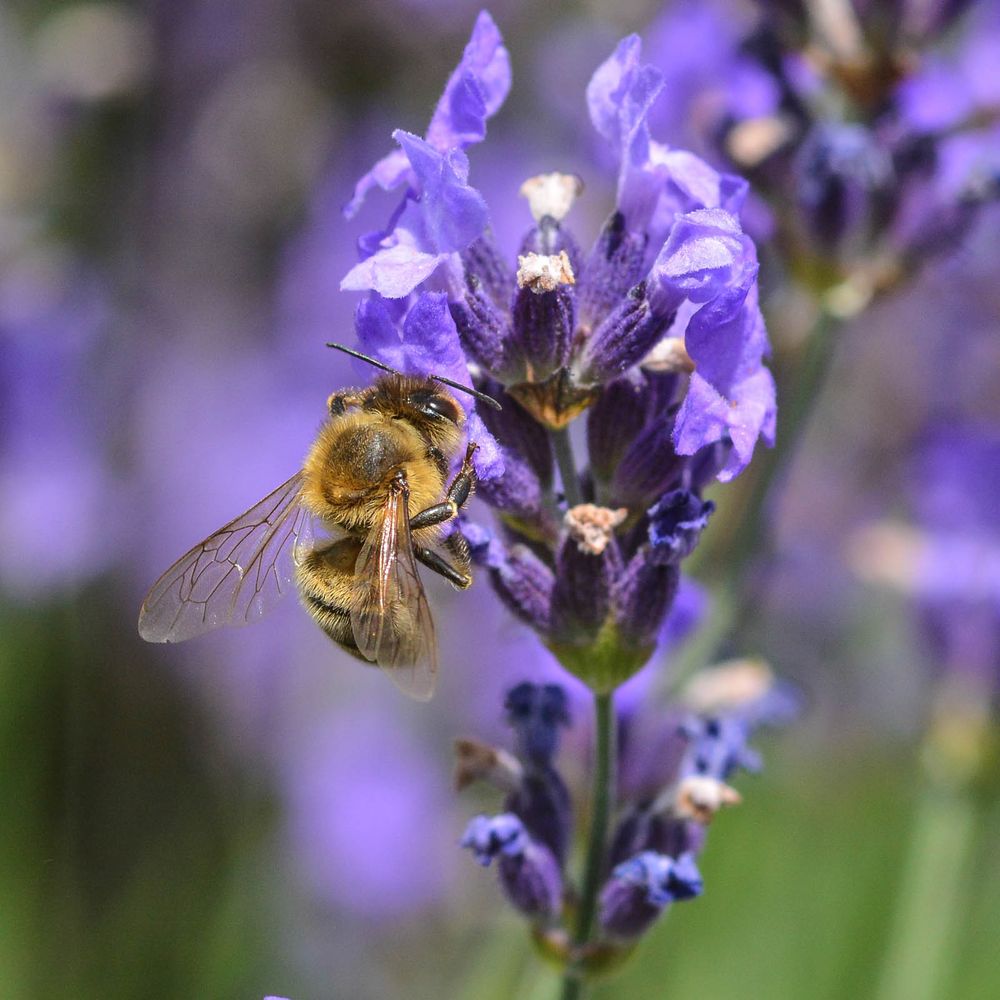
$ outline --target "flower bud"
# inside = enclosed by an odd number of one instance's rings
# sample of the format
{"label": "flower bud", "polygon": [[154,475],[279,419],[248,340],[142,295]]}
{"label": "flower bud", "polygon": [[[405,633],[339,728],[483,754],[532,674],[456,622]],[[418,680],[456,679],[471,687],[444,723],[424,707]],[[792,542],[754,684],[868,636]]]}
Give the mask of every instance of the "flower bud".
{"label": "flower bud", "polygon": [[715,508],[713,501],[704,501],[690,490],[674,490],[663,495],[650,510],[649,541],[656,560],[665,564],[677,564],[693,551]]}
{"label": "flower bud", "polygon": [[592,331],[601,323],[626,293],[642,279],[647,241],[643,234],[628,231],[622,213],[614,212],[606,222],[584,265],[586,281],[580,288],[578,303],[581,322],[585,330]]}
{"label": "flower bud", "polygon": [[527,681],[514,687],[506,694],[505,705],[507,720],[517,736],[517,751],[523,758],[537,762],[550,762],[558,749],[559,729],[571,724],[566,693],[562,687],[554,684],[537,685]]}
{"label": "flower bud", "polygon": [[466,280],[466,292],[463,298],[448,304],[463,347],[470,357],[485,370],[499,377],[505,376],[509,369],[507,344],[510,334],[509,321],[485,290],[483,283],[477,275],[471,273]]}
{"label": "flower bud", "polygon": [[645,282],[641,282],[632,288],[613,310],[609,313],[588,338],[581,358],[576,367],[581,384],[610,381],[623,375],[627,370],[641,361],[670,327],[676,314],[675,308],[663,309],[655,307],[648,296]]}
{"label": "flower bud", "polygon": [[519,288],[515,294],[512,311],[513,331],[509,341],[509,350],[522,374],[518,381],[540,383],[568,363],[576,322],[572,271],[562,269],[562,265],[541,264],[550,258],[522,258],[518,276]]}
{"label": "flower bud", "polygon": [[513,545],[500,564],[491,571],[491,581],[497,594],[512,613],[542,635],[546,635],[550,628],[552,594],[555,578],[552,570],[524,544]]}
{"label": "flower bud", "polygon": [[610,937],[620,940],[630,940],[641,936],[672,902],[689,899],[701,894],[703,887],[702,880],[692,855],[684,855],[676,859],[647,850],[617,866],[603,889],[600,899],[600,921],[603,932]]}
{"label": "flower bud", "polygon": [[646,421],[648,389],[645,379],[639,374],[610,382],[601,387],[600,394],[587,415],[587,442],[591,473],[597,483],[609,483],[626,450],[641,431]]}
{"label": "flower bud", "polygon": [[477,283],[497,307],[505,308],[510,301],[514,288],[510,266],[499,249],[491,230],[487,231],[461,252],[461,259],[466,274],[475,278]]}
{"label": "flower bud", "polygon": [[493,817],[477,816],[469,823],[460,845],[472,850],[478,863],[488,867],[494,859],[498,859],[498,875],[505,893],[512,904],[523,914],[533,919],[548,919],[556,916],[561,909],[563,885],[559,866],[549,849],[531,839],[519,817],[506,813]]}
{"label": "flower bud", "polygon": [[605,622],[610,608],[611,591],[620,568],[620,558],[614,540],[614,528],[625,519],[625,509],[613,510],[589,504],[581,504],[566,513],[567,532],[556,559],[556,575],[552,599],[551,639],[560,645],[583,646],[593,643]]}

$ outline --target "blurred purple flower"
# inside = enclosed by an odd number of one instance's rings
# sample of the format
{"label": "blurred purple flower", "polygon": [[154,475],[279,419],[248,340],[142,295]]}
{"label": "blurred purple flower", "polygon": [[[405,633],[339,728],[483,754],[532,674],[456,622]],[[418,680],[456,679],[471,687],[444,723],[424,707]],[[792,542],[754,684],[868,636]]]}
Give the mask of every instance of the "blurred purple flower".
{"label": "blurred purple flower", "polygon": [[99,277],[52,247],[10,265],[0,285],[0,458],[0,587],[23,600],[47,595],[80,583],[105,569],[120,553],[128,535],[119,509],[125,498],[125,484],[114,471],[104,447],[107,437],[102,414],[102,387],[93,385],[88,373],[91,355],[109,318],[107,294]]}
{"label": "blurred purple flower", "polygon": [[[684,6],[664,14],[653,31],[653,64],[662,69],[687,121],[699,132],[700,146],[748,175],[764,200],[779,208],[793,193],[798,211],[776,210],[773,215],[780,252],[791,261],[804,252],[818,254],[830,265],[825,280],[837,282],[859,270],[862,281],[871,281],[872,261],[884,272],[874,280],[891,283],[965,233],[979,206],[1000,194],[1000,125],[994,64],[1000,24],[992,5],[929,5],[905,3],[889,23],[878,5],[852,5],[838,14],[846,30],[834,32],[820,9],[800,4],[762,12],[755,25],[710,5],[696,14]],[[697,34],[696,61],[678,53],[689,30]],[[946,28],[957,37],[946,53],[940,44]]]}
{"label": "blurred purple flower", "polygon": [[936,429],[927,436],[913,463],[910,487],[918,523],[925,533],[919,544],[915,590],[921,621],[933,656],[940,668],[971,672],[993,692],[1000,692],[1000,522],[997,517],[997,498],[1000,494],[1000,431],[995,427],[960,422],[946,429]]}
{"label": "blurred purple flower", "polygon": [[442,897],[448,885],[449,859],[447,828],[449,813],[447,790],[436,762],[415,736],[399,724],[394,705],[383,704],[376,708],[329,714],[299,734],[282,761],[292,859],[312,892],[332,906],[344,907],[366,918],[381,919],[431,904]]}

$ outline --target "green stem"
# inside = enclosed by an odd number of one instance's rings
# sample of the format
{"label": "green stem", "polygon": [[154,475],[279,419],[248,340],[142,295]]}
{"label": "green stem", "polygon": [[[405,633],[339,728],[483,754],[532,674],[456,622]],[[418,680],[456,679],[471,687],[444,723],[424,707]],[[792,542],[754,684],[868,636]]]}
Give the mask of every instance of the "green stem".
{"label": "green stem", "polygon": [[988,693],[955,678],[947,678],[935,699],[935,718],[924,741],[923,755],[927,776],[914,818],[904,871],[897,896],[894,926],[884,958],[878,993],[879,1000],[926,1000],[949,995],[949,981],[957,952],[957,937],[973,885],[971,870],[977,830],[977,811],[973,786],[986,762],[989,734]]}
{"label": "green stem", "polygon": [[574,459],[569,433],[567,427],[557,430],[551,429],[550,434],[567,504],[571,508],[584,502]]}
{"label": "green stem", "polygon": [[[581,893],[573,942],[579,950],[590,941],[597,909],[599,891],[605,866],[607,841],[614,801],[616,740],[613,692],[595,695],[595,754],[592,807]],[[574,1000],[582,995],[583,986],[578,969],[567,970],[562,987],[562,1000]]]}

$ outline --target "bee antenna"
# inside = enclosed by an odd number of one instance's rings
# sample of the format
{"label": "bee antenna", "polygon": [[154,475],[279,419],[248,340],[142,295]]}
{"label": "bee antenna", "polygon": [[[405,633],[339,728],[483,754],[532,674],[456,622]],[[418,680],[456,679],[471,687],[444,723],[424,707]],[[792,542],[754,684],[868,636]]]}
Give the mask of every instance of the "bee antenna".
{"label": "bee antenna", "polygon": [[[433,375],[429,378],[471,395],[477,400],[499,411],[503,409],[497,400],[485,393],[442,376]],[[384,364],[371,357],[339,343],[326,343],[327,347],[340,351],[390,373],[400,375],[404,374],[398,370]]]}
{"label": "bee antenna", "polygon": [[374,366],[385,371],[402,376],[403,373],[371,357],[339,343],[326,343],[327,347],[340,351]]}
{"label": "bee antenna", "polygon": [[445,377],[436,375],[429,376],[434,380],[442,383],[452,388],[457,389],[472,396],[477,400],[486,404],[498,411],[502,410],[501,404],[494,398],[485,393],[451,380]]}

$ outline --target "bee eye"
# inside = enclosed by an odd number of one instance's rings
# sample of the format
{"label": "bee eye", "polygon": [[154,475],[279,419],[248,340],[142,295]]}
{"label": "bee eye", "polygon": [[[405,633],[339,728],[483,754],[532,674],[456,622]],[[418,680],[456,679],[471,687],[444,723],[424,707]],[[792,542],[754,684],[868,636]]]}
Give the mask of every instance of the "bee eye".
{"label": "bee eye", "polygon": [[409,402],[415,409],[427,416],[446,419],[458,424],[460,415],[456,404],[450,399],[437,393],[421,392],[411,395]]}

